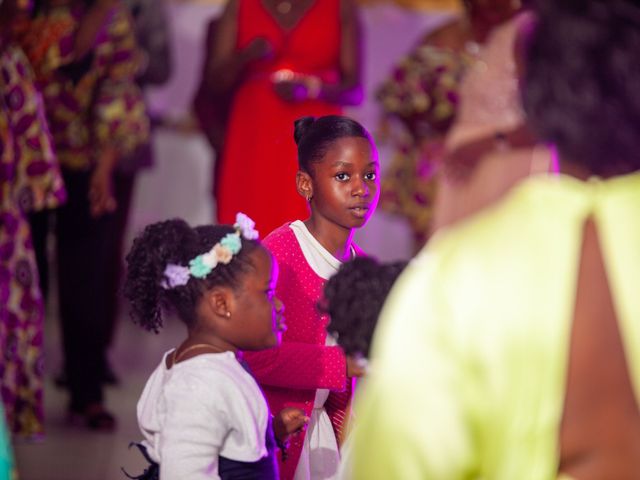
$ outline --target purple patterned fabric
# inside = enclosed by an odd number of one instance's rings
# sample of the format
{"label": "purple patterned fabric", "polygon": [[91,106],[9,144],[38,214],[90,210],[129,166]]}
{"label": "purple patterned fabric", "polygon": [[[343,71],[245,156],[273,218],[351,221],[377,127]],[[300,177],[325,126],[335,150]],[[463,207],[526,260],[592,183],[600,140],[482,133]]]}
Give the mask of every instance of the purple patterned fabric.
{"label": "purple patterned fabric", "polygon": [[42,337],[44,306],[39,287],[30,229],[26,216],[29,211],[57,206],[66,197],[43,110],[43,103],[33,84],[31,70],[24,55],[18,47],[9,45],[0,50],[0,92],[7,92],[0,96],[0,215],[0,317],[0,350],[2,357],[0,364],[0,390],[9,429],[16,435],[27,437],[40,437],[43,433],[42,379],[43,373]]}
{"label": "purple patterned fabric", "polygon": [[[112,148],[122,155],[132,152],[140,145],[148,141],[149,123],[141,91],[135,81],[140,62],[140,54],[136,45],[132,21],[125,7],[119,4],[115,9],[109,20],[96,37],[92,60],[86,71],[76,78],[66,74],[64,68],[73,64],[73,39],[83,10],[61,7],[35,17],[22,42],[34,68],[38,83],[43,93],[48,120],[60,164],[69,169],[84,170],[91,168],[105,149]],[[52,42],[41,31],[61,30],[59,37],[48,48],[46,55],[39,54],[46,46],[42,42]]]}

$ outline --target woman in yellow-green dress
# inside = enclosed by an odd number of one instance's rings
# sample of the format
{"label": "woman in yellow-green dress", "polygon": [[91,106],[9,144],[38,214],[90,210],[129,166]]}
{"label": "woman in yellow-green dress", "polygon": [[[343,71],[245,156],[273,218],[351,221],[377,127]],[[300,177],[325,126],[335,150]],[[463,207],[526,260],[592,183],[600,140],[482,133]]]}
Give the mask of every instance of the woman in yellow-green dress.
{"label": "woman in yellow-green dress", "polygon": [[635,86],[640,82],[640,5],[632,0],[567,2],[539,1],[538,21],[528,46],[524,97],[530,123],[542,138],[557,144],[562,160],[561,176],[540,175],[523,181],[495,206],[437,235],[399,279],[383,312],[374,343],[370,377],[357,403],[353,479],[553,479],[640,478],[640,303],[637,292],[640,274],[640,97]]}

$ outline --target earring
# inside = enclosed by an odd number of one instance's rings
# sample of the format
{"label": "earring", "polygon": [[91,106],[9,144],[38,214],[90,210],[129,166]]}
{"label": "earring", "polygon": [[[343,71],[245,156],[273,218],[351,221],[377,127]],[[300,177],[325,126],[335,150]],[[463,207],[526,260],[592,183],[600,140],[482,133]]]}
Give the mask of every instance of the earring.
{"label": "earring", "polygon": [[308,203],[311,202],[312,198],[313,198],[311,194],[307,194],[305,198],[306,198],[306,200]]}
{"label": "earring", "polygon": [[225,315],[228,319],[229,318],[231,317],[231,312],[227,311]]}

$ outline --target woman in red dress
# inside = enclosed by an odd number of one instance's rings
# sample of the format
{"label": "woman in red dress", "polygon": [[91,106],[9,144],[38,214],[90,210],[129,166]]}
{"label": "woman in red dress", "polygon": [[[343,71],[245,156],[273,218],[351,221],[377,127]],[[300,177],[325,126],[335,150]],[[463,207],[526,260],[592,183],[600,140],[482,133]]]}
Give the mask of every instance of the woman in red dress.
{"label": "woman in red dress", "polygon": [[259,229],[266,233],[291,220],[307,217],[307,206],[295,189],[295,176],[298,169],[295,145],[291,140],[293,120],[306,115],[319,116],[341,113],[341,105],[354,105],[361,101],[359,29],[356,8],[351,0],[230,0],[220,21],[208,74],[218,94],[234,92],[219,171],[219,178],[215,179],[217,195],[217,216],[220,223],[232,223],[238,210],[245,212],[254,218]]}

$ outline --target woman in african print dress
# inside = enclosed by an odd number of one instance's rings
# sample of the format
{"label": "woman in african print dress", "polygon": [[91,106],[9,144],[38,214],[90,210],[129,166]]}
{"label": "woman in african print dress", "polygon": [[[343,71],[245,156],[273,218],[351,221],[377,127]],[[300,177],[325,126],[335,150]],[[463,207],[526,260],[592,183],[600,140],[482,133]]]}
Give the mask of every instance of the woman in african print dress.
{"label": "woman in african print dress", "polygon": [[382,84],[377,95],[386,119],[393,120],[388,124],[400,127],[389,129],[396,153],[382,180],[380,206],[385,211],[405,217],[413,231],[416,251],[421,248],[432,230],[433,214],[438,178],[437,174],[441,166],[444,152],[444,139],[455,119],[459,104],[461,82],[468,68],[475,63],[476,56],[492,30],[510,18],[518,10],[519,2],[508,0],[498,0],[491,2],[476,0],[464,0],[465,14],[430,33],[419,43],[417,47],[399,62],[389,79]]}
{"label": "woman in african print dress", "polygon": [[70,418],[86,424],[90,429],[110,431],[115,427],[115,417],[104,407],[102,385],[110,336],[109,275],[115,218],[114,211],[118,208],[113,193],[113,173],[118,161],[148,139],[149,125],[141,92],[135,81],[142,60],[135,39],[133,22],[125,5],[119,0],[41,0],[36,2],[36,12],[20,42],[34,69],[44,100],[47,117],[68,195],[68,202],[56,212],[56,237],[60,315],[62,326],[65,371],[71,396],[69,407]]}
{"label": "woman in african print dress", "polygon": [[64,202],[65,193],[44,114],[42,101],[34,86],[31,68],[21,49],[6,35],[8,24],[13,16],[15,1],[7,0],[0,9],[0,27],[0,57],[0,306],[0,349],[3,358],[0,362],[0,376],[1,394],[9,430],[20,436],[37,437],[43,434],[42,374],[43,370],[42,346],[44,307],[39,286],[28,216],[29,212],[53,208]]}

